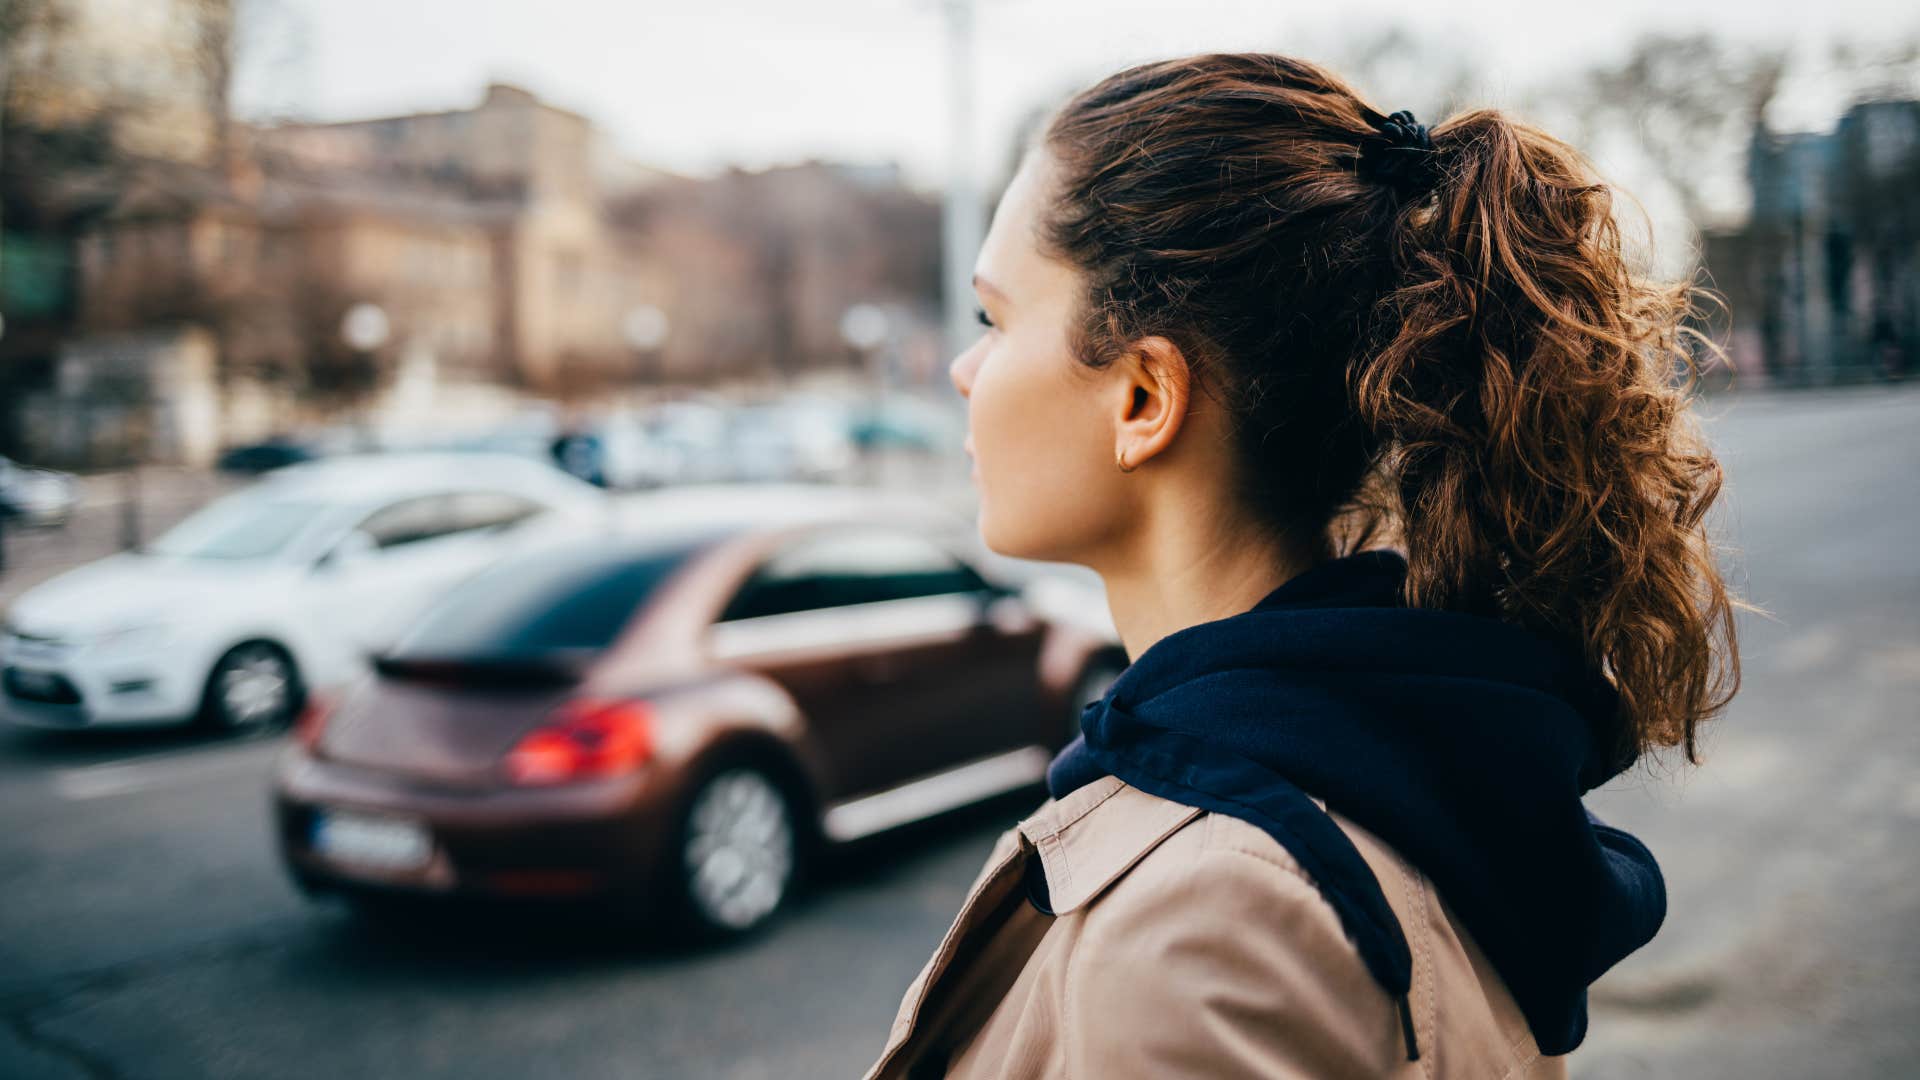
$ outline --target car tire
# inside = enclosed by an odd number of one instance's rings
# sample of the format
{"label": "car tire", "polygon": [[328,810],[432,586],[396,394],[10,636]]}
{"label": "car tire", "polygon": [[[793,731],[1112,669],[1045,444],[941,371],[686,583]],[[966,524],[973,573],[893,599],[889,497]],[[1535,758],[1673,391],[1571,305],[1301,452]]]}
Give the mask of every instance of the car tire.
{"label": "car tire", "polygon": [[798,879],[804,844],[796,798],[774,773],[754,763],[731,762],[706,771],[684,802],[669,855],[680,924],[696,935],[714,941],[746,936],[769,923],[784,907]]}
{"label": "car tire", "polygon": [[274,732],[289,728],[302,706],[304,691],[295,663],[282,647],[267,641],[253,641],[237,645],[221,656],[210,672],[203,691],[199,720],[205,729],[226,732]]}
{"label": "car tire", "polygon": [[1075,682],[1069,701],[1069,714],[1067,718],[1067,742],[1077,738],[1081,733],[1080,721],[1086,705],[1099,700],[1124,669],[1125,665],[1111,660],[1098,659],[1088,665]]}

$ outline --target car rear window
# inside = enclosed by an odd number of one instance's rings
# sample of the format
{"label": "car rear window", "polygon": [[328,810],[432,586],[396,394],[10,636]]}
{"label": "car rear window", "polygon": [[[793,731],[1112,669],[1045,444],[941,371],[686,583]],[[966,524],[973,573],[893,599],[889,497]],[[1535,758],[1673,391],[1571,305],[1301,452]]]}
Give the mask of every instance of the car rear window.
{"label": "car rear window", "polygon": [[601,549],[549,551],[514,556],[465,580],[430,608],[399,641],[391,655],[399,659],[444,659],[523,658],[606,649],[660,583],[690,556],[692,548],[678,547],[668,550],[630,551]]}

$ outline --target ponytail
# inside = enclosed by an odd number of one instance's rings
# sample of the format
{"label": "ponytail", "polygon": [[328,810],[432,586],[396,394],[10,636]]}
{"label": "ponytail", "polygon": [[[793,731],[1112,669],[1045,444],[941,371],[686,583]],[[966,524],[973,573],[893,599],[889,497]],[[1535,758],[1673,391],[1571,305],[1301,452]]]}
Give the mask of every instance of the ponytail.
{"label": "ponytail", "polygon": [[1696,300],[1690,283],[1657,283],[1636,272],[1624,254],[1609,187],[1593,178],[1571,146],[1491,110],[1477,110],[1439,127],[1432,134],[1441,172],[1432,202],[1406,208],[1392,232],[1393,285],[1378,304],[1372,342],[1350,373],[1357,411],[1381,441],[1379,472],[1408,551],[1407,600],[1414,605],[1489,613],[1578,644],[1591,664],[1609,675],[1620,694],[1620,749],[1635,754],[1678,745],[1697,762],[1696,724],[1723,708],[1739,684],[1732,606],[1703,523],[1722,485],[1722,470],[1693,427],[1687,399],[1698,375],[1689,342],[1702,340],[1685,322]]}
{"label": "ponytail", "polygon": [[[1623,757],[1676,745],[1697,762],[1696,726],[1729,701],[1740,681],[1732,607],[1703,524],[1722,484],[1721,468],[1691,426],[1692,345],[1715,347],[1686,325],[1696,297],[1690,284],[1658,284],[1628,262],[1608,189],[1570,146],[1490,110],[1473,111],[1426,132],[1402,116],[1383,118],[1337,77],[1312,63],[1270,54],[1214,54],[1147,64],[1115,74],[1069,101],[1049,124],[1043,144],[1057,166],[1057,192],[1040,232],[1047,249],[1084,273],[1088,291],[1073,342],[1081,362],[1098,368],[1149,333],[1173,340],[1232,421],[1246,505],[1299,560],[1312,561],[1394,534],[1408,553],[1407,602],[1417,606],[1474,612],[1520,624],[1575,648],[1620,691],[1616,737]],[[1363,168],[1385,119],[1399,123],[1396,176]]]}

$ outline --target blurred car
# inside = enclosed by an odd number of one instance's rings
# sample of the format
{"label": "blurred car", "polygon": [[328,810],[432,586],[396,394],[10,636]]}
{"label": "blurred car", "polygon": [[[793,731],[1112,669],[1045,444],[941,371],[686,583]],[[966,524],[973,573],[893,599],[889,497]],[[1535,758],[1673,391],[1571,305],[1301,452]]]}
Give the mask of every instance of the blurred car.
{"label": "blurred car", "polygon": [[600,440],[603,477],[609,489],[624,490],[658,487],[676,478],[675,469],[683,452],[653,437],[643,418],[631,411],[619,410],[606,417],[597,431]]}
{"label": "blurred car", "polygon": [[311,461],[320,456],[315,447],[305,442],[286,437],[276,437],[259,442],[230,447],[221,454],[216,463],[221,471],[244,474],[257,474]]}
{"label": "blurred car", "polygon": [[788,896],[797,872],[823,844],[843,843],[1039,782],[1054,752],[1075,734],[1081,706],[1104,691],[1126,662],[1112,638],[1038,617],[1015,588],[983,576],[950,538],[955,519],[900,496],[772,485],[684,489],[630,497],[625,535],[518,553],[450,590],[337,705],[310,709],[276,771],[278,834],[284,865],[303,890],[377,901],[396,895],[577,898],[643,919],[675,919],[711,936],[744,933],[766,922]]}
{"label": "blurred car", "polygon": [[904,450],[933,453],[952,450],[961,445],[965,435],[965,420],[950,408],[938,406],[902,395],[897,395],[880,404],[870,404],[855,411],[850,420],[850,439],[862,450]]}
{"label": "blurred car", "polygon": [[145,547],[75,569],[27,591],[12,604],[0,633],[0,715],[17,724],[58,728],[192,722],[227,728],[271,728],[291,721],[308,690],[346,679],[444,588],[519,544],[606,527],[609,509],[602,494],[546,466],[503,456],[398,454],[343,458],[286,468],[195,513]]}
{"label": "blurred car", "polygon": [[605,442],[599,434],[590,430],[568,430],[555,437],[550,443],[549,452],[556,467],[578,479],[598,487],[607,487],[607,482],[603,463]]}
{"label": "blurred car", "polygon": [[731,429],[727,409],[706,401],[672,401],[653,406],[640,421],[646,455],[637,458],[631,472],[635,486],[658,486],[676,484],[700,484],[736,478],[738,471],[733,463],[730,442]]}
{"label": "blurred car", "polygon": [[65,525],[80,501],[80,488],[77,479],[69,474],[53,470],[25,466],[0,456],[0,513],[6,513],[19,524],[54,527]]}
{"label": "blurred car", "polygon": [[736,407],[729,415],[728,451],[732,468],[730,479],[746,482],[792,480],[822,482],[845,478],[855,463],[855,449],[844,414],[821,406],[783,403]]}
{"label": "blurred car", "polygon": [[551,436],[539,431],[522,428],[505,428],[498,431],[457,438],[427,449],[463,453],[489,453],[506,454],[545,464],[553,463],[550,451]]}

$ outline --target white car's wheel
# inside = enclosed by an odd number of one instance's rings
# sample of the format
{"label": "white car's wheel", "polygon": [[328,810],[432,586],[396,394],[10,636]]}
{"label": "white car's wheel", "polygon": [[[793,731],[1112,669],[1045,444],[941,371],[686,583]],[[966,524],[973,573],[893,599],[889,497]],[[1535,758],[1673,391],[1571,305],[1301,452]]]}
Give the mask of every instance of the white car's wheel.
{"label": "white car's wheel", "polygon": [[290,725],[300,705],[301,691],[298,675],[290,657],[277,646],[267,642],[247,642],[228,651],[215,665],[206,684],[201,715],[207,726],[230,731],[273,731]]}
{"label": "white car's wheel", "polygon": [[720,936],[742,935],[762,925],[775,914],[787,898],[795,877],[798,847],[792,803],[776,781],[752,766],[733,766],[713,774],[698,787],[688,803],[679,837],[678,873],[684,912],[697,930]]}

